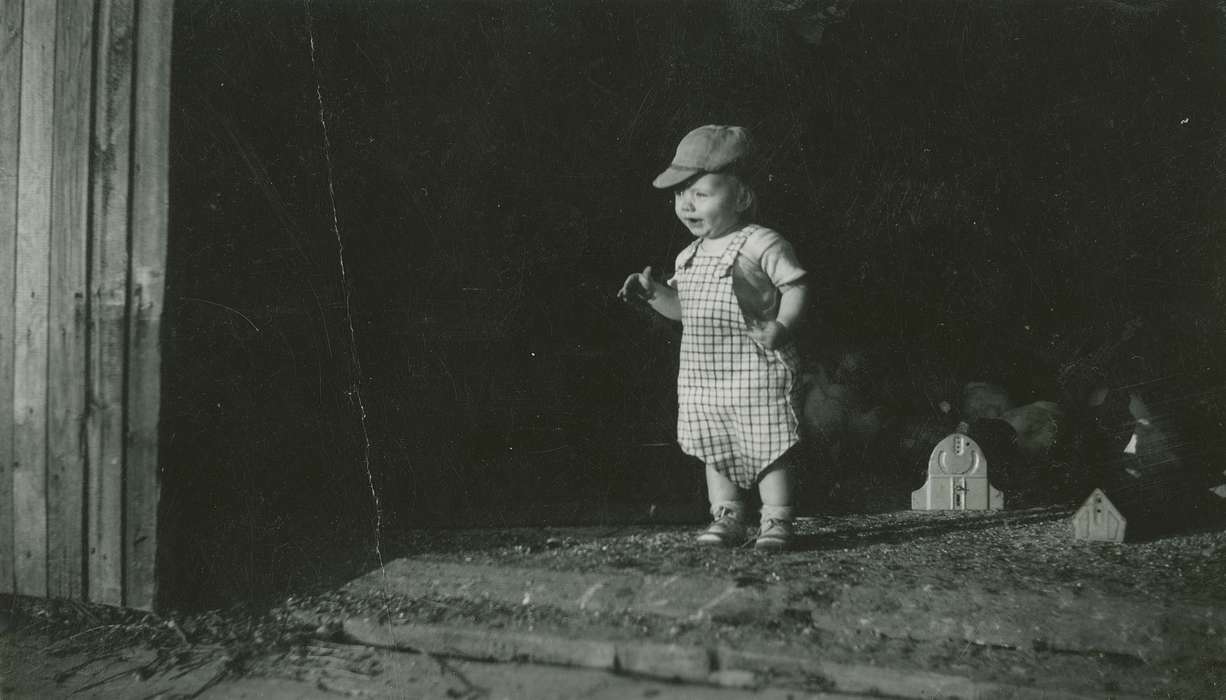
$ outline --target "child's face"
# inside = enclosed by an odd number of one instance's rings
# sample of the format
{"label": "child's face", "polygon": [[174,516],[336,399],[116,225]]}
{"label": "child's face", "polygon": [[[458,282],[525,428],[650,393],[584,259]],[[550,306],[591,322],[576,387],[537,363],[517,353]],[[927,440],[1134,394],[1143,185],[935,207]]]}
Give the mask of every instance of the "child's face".
{"label": "child's face", "polygon": [[744,214],[751,202],[749,192],[735,176],[715,173],[708,173],[674,190],[674,209],[678,218],[695,237],[710,239],[719,238],[738,229],[743,222]]}

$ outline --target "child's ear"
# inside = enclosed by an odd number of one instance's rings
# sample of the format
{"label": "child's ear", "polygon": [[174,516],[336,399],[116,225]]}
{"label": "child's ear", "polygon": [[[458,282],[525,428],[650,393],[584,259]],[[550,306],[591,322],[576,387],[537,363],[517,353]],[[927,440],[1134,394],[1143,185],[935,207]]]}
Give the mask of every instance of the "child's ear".
{"label": "child's ear", "polygon": [[737,212],[745,212],[750,210],[754,202],[754,192],[743,184],[740,186],[737,201]]}

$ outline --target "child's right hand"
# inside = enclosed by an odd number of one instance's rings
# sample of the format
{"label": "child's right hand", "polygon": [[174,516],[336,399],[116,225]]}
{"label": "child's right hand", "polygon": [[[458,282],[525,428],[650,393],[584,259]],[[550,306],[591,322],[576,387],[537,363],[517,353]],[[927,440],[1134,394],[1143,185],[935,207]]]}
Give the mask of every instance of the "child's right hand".
{"label": "child's right hand", "polygon": [[656,283],[651,276],[651,267],[647,266],[642,273],[634,273],[628,276],[617,296],[624,301],[631,301],[650,302],[655,296],[655,287]]}

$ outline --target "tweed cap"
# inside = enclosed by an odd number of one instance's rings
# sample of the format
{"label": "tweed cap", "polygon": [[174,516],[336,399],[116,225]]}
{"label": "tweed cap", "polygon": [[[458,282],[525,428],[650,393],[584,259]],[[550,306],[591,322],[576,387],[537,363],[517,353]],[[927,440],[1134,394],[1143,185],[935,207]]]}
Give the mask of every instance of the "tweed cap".
{"label": "tweed cap", "polygon": [[689,132],[680,142],[670,166],[658,175],[653,182],[653,186],[660,189],[672,188],[697,174],[719,172],[751,158],[754,152],[753,141],[748,131],[742,127],[736,126],[706,125]]}

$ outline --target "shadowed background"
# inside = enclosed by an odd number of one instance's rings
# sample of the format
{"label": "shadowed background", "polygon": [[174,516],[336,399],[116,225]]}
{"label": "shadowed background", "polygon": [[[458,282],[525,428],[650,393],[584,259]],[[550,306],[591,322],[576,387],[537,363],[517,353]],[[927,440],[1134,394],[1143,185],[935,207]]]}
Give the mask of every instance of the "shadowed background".
{"label": "shadowed background", "polygon": [[[667,3],[227,2],[181,0],[176,11],[172,121],[172,191],[162,445],[165,596],[183,605],[254,598],[334,566],[322,542],[356,543],[351,556],[369,560],[375,529],[701,516],[704,509],[701,471],[674,447],[676,327],[613,298],[624,277],[648,264],[665,271],[689,235],[672,219],[671,196],[648,185],[686,131],[705,122],[751,126],[770,159],[762,219],[792,239],[812,273],[815,303],[804,338],[812,376],[836,377],[865,409],[883,406],[891,417],[855,448],[808,450],[805,503],[817,510],[896,501],[921,484],[927,450],[956,424],[966,382],[987,382],[1008,392],[1014,404],[1055,401],[1075,420],[1093,392],[1154,384],[1160,402],[1190,406],[1181,424],[1199,446],[1217,446],[1226,288],[1223,276],[1222,13],[1210,3],[1014,2]],[[1073,441],[1052,459],[1069,473],[1115,447]]]}

